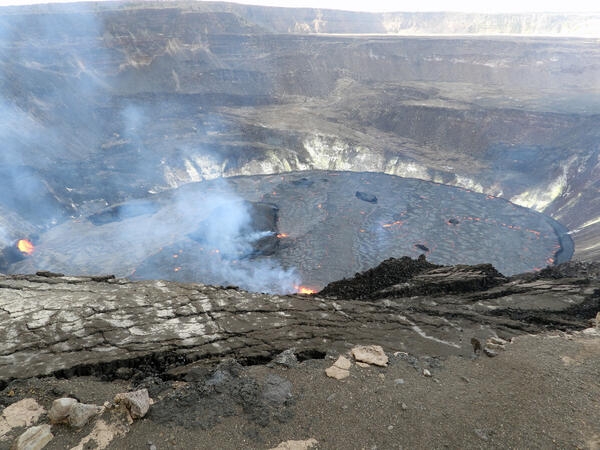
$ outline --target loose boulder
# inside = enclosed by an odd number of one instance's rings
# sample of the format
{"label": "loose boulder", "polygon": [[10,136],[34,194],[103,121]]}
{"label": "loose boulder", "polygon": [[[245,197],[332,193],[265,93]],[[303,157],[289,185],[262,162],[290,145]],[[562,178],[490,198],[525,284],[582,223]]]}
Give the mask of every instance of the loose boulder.
{"label": "loose boulder", "polygon": [[356,361],[379,366],[383,367],[387,366],[388,358],[384,351],[382,347],[377,345],[370,345],[366,346],[357,346],[352,349],[352,354]]}

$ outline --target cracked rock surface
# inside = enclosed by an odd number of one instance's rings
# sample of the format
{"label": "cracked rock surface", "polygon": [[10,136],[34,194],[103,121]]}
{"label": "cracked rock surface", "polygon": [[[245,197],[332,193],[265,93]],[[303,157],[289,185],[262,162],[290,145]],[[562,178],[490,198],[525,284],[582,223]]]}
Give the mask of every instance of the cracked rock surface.
{"label": "cracked rock surface", "polygon": [[[578,263],[568,263],[545,272],[506,278],[484,266],[437,267],[419,272],[399,285],[381,279],[372,293],[364,293],[360,301],[351,297],[289,296],[268,295],[202,285],[157,281],[132,282],[124,279],[26,275],[0,276],[0,320],[4,325],[0,330],[0,381],[52,374],[61,375],[112,374],[122,367],[151,368],[166,371],[198,360],[234,356],[243,362],[267,359],[291,347],[300,352],[326,352],[328,348],[353,343],[381,345],[386,351],[404,351],[407,344],[429,353],[469,356],[472,352],[471,338],[478,337],[484,342],[491,335],[506,339],[515,335],[552,329],[575,330],[587,328],[599,308],[600,280],[578,276]],[[386,274],[390,265],[402,273],[412,263],[410,259],[386,261]],[[440,284],[449,294],[439,292]],[[589,273],[590,264],[581,266]],[[377,277],[379,267],[370,275]]]}

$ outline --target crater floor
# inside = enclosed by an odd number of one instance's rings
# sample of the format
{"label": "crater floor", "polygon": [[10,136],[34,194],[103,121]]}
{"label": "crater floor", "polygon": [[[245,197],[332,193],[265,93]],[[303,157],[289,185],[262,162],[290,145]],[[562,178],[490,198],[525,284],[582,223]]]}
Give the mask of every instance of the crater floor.
{"label": "crater floor", "polygon": [[148,200],[123,204],[85,219],[66,222],[41,235],[32,256],[9,267],[11,273],[29,273],[39,270],[49,270],[73,274],[112,273],[137,279],[160,279],[221,285],[236,285],[255,291],[294,291],[301,284],[317,291],[331,281],[351,276],[391,257],[426,255],[430,262],[447,265],[490,263],[505,275],[537,270],[570,259],[573,249],[567,230],[551,218],[501,199],[445,185],[375,173],[310,171],[268,176],[247,176],[189,184],[178,189],[153,196]]}

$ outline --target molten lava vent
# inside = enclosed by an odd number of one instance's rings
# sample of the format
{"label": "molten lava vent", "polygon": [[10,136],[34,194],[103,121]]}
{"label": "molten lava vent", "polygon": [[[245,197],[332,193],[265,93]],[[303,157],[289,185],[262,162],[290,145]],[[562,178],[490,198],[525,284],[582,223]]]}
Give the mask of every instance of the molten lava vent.
{"label": "molten lava vent", "polygon": [[31,241],[27,239],[20,239],[11,245],[3,249],[0,253],[0,271],[6,271],[10,265],[23,260],[34,253],[35,247]]}
{"label": "molten lava vent", "polygon": [[549,217],[500,199],[466,190],[423,181],[373,173],[311,171],[268,176],[251,176],[189,184],[178,189],[98,213],[92,219],[66,222],[43,234],[35,251],[31,256],[10,265],[10,271],[27,272],[43,270],[82,274],[113,273],[119,276],[199,282],[207,284],[236,285],[250,290],[292,292],[317,290],[329,283],[375,266],[389,257],[426,255],[429,261],[439,264],[468,264],[491,263],[505,275],[535,270],[570,259],[573,249],[566,229]]}
{"label": "molten lava vent", "polygon": [[16,245],[19,251],[23,254],[27,255],[31,255],[34,251],[35,248],[32,242],[26,239],[22,239],[18,241]]}

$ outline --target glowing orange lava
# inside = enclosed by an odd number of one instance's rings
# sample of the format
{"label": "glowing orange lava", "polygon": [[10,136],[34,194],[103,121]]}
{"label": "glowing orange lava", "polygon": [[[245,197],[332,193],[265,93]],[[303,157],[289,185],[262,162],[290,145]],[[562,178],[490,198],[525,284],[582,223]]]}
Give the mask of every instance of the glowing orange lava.
{"label": "glowing orange lava", "polygon": [[288,237],[288,234],[284,233],[279,233],[281,234],[277,234],[277,238],[284,238]]}
{"label": "glowing orange lava", "polygon": [[387,228],[394,227],[392,226],[399,225],[403,225],[403,222],[398,220],[392,223],[387,224],[383,224],[382,227]]}
{"label": "glowing orange lava", "polygon": [[17,244],[17,248],[23,253],[30,255],[34,252],[35,247],[34,246],[30,241],[25,239],[20,239]]}
{"label": "glowing orange lava", "polygon": [[303,286],[294,286],[298,293],[308,295],[315,294],[316,292],[317,291]]}

